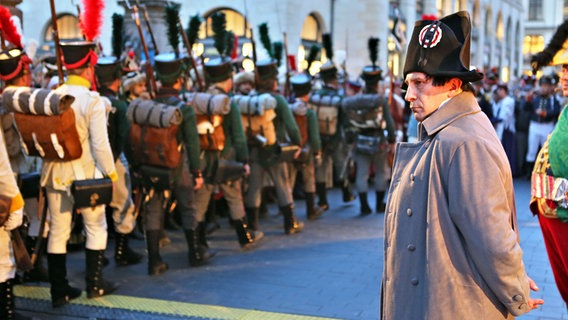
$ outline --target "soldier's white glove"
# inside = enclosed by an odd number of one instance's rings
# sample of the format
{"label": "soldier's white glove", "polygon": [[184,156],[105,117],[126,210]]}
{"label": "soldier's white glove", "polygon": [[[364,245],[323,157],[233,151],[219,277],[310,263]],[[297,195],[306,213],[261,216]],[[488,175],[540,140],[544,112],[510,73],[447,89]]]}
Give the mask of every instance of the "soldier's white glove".
{"label": "soldier's white glove", "polygon": [[23,209],[23,208],[10,213],[3,227],[6,231],[10,231],[18,227],[22,224],[23,218]]}

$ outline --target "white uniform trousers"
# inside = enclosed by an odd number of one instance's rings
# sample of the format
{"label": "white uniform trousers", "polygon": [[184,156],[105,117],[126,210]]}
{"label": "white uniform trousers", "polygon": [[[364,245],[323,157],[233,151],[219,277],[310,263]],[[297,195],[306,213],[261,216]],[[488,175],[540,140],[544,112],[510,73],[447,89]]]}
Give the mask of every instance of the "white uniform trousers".
{"label": "white uniform trousers", "polygon": [[0,227],[0,282],[4,282],[14,278],[16,273],[16,266],[14,257],[13,252],[10,232],[5,230],[3,227]]}
{"label": "white uniform trousers", "polygon": [[128,234],[132,232],[136,224],[136,218],[134,215],[134,203],[131,196],[131,183],[129,171],[127,170],[126,161],[122,153],[115,163],[116,171],[118,175],[118,179],[114,185],[113,189],[112,200],[109,206],[113,208],[113,215],[112,215],[115,231],[120,234]]}

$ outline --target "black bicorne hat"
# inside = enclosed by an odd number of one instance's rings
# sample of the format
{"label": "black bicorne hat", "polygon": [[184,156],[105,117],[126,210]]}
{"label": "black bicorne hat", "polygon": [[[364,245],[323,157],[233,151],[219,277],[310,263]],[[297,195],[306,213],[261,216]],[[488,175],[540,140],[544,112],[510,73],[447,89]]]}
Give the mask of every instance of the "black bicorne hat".
{"label": "black bicorne hat", "polygon": [[275,79],[277,79],[278,73],[278,68],[276,60],[272,59],[268,59],[257,62],[256,65],[257,70],[260,80]]}
{"label": "black bicorne hat", "polygon": [[304,74],[299,74],[290,78],[290,82],[292,89],[292,90],[297,97],[305,96],[306,95],[310,93],[312,88],[311,79],[308,75]]}
{"label": "black bicorne hat", "polygon": [[182,73],[187,67],[186,58],[182,56],[178,56],[174,53],[166,53],[157,55],[154,59],[154,69],[156,73],[158,80],[163,81],[169,82],[175,80],[180,77]]}
{"label": "black bicorne hat", "polygon": [[96,47],[96,43],[89,41],[74,41],[70,42],[60,42],[63,58],[63,62],[64,66],[68,69],[76,69],[84,66],[88,63],[95,65],[98,59],[97,55],[95,51]]}
{"label": "black bicorne hat", "polygon": [[439,20],[421,20],[416,22],[408,48],[404,69],[404,76],[412,72],[421,72],[431,76],[455,77],[468,82],[474,82],[483,78],[483,74],[475,70],[470,70],[470,47],[471,25],[469,13],[466,11],[462,11],[449,15]]}
{"label": "black bicorne hat", "polygon": [[204,71],[206,79],[209,83],[216,83],[224,81],[232,77],[233,71],[232,64],[228,58],[218,58],[214,59],[211,59],[204,64]]}
{"label": "black bicorne hat", "polygon": [[31,61],[22,49],[15,48],[11,49],[0,52],[0,79],[5,81],[13,79],[20,75],[24,68],[28,68],[31,63]]}
{"label": "black bicorne hat", "polygon": [[113,57],[103,57],[99,58],[96,66],[95,67],[95,73],[98,80],[99,84],[109,83],[117,79],[121,79],[122,73],[121,62],[116,57],[112,56]]}

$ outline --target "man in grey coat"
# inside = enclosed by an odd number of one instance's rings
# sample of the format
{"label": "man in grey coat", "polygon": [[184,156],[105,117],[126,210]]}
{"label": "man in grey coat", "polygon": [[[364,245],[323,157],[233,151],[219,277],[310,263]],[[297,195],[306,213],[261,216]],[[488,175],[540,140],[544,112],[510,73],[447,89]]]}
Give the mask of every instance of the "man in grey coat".
{"label": "man in grey coat", "polygon": [[383,319],[512,319],[541,305],[545,301],[530,298],[529,291],[539,289],[525,272],[517,229],[514,193],[510,167],[505,153],[493,127],[477,103],[470,83],[481,79],[483,75],[475,70],[469,70],[469,47],[471,23],[467,12],[459,12],[438,20],[416,21],[404,68],[405,84],[408,88],[406,98],[419,124],[417,143],[401,143],[397,146],[385,217],[384,264],[381,313]]}

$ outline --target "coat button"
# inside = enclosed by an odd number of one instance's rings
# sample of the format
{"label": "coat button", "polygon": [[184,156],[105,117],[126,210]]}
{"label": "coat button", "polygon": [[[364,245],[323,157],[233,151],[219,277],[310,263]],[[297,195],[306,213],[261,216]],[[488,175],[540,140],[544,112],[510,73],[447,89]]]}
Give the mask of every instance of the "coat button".
{"label": "coat button", "polygon": [[408,217],[412,216],[412,211],[409,207],[406,212],[407,216],[410,216]]}
{"label": "coat button", "polygon": [[413,173],[411,174],[410,175],[410,180],[413,181],[414,181],[415,177]]}
{"label": "coat button", "polygon": [[418,279],[414,277],[414,278],[411,279],[411,283],[413,286],[417,286],[419,284],[419,280]]}
{"label": "coat button", "polygon": [[520,295],[515,295],[514,297],[513,295],[513,300],[516,302],[520,302],[524,301],[523,297]]}
{"label": "coat button", "polygon": [[412,252],[416,250],[416,249],[415,245],[411,244],[410,243],[407,247],[408,250]]}

